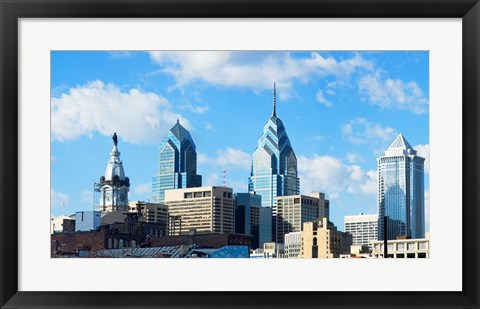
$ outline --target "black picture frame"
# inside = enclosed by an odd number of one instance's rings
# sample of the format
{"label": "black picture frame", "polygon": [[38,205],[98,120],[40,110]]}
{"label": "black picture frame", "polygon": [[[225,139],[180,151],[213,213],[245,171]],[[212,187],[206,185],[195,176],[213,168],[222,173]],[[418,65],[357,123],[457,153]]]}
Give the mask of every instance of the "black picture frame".
{"label": "black picture frame", "polygon": [[[355,308],[479,308],[479,200],[478,175],[479,134],[480,44],[480,5],[478,0],[280,0],[147,0],[140,1],[130,0],[97,1],[85,0],[0,0],[1,31],[0,42],[1,94],[0,111],[0,199],[0,304],[1,308],[194,308],[266,308],[270,307]],[[176,17],[191,18],[208,17],[247,18],[299,18],[458,18],[462,18],[462,74],[463,78],[462,123],[462,202],[463,206],[462,245],[462,292],[242,292],[18,292],[18,247],[17,243],[18,167],[18,19],[23,18],[130,18],[172,18]],[[131,277],[129,283],[141,282],[141,278]]]}

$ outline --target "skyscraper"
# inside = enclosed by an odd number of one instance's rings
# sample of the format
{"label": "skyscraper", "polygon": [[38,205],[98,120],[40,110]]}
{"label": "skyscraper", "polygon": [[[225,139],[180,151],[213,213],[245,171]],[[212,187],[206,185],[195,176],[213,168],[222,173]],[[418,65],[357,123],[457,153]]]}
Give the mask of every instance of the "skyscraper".
{"label": "skyscraper", "polygon": [[234,193],[235,201],[235,233],[252,235],[251,247],[252,249],[263,248],[263,244],[266,242],[271,242],[272,238],[272,217],[271,208],[261,206],[261,197],[262,196],[250,193]]}
{"label": "skyscraper", "polygon": [[253,154],[251,173],[249,180],[249,192],[261,195],[262,207],[271,207],[273,219],[272,224],[272,234],[275,239],[276,225],[276,214],[277,196],[290,195],[298,195],[300,190],[300,182],[297,176],[297,158],[292,148],[284,126],[281,120],[276,113],[276,92],[274,83],[273,100],[273,111],[271,116],[264,127],[262,135],[258,141],[257,147]]}
{"label": "skyscraper", "polygon": [[179,122],[178,118],[176,123],[163,140],[159,148],[159,156],[158,173],[152,177],[152,194],[151,201],[154,203],[163,203],[165,198],[165,190],[184,188],[198,187],[202,187],[202,179],[201,175],[197,175],[197,160],[196,147],[190,134]]}
{"label": "skyscraper", "polygon": [[384,156],[377,158],[378,166],[378,213],[379,217],[378,230],[378,240],[384,240],[384,216],[388,216],[387,231],[387,239],[395,239],[399,236],[417,238],[425,238],[424,191],[424,163],[425,159],[417,155],[417,153],[410,145],[401,133],[385,152]]}

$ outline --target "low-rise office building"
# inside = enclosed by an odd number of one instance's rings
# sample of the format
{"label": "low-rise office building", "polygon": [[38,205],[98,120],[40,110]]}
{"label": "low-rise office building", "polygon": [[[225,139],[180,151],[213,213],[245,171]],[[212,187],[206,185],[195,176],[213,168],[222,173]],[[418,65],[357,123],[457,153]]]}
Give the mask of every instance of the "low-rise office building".
{"label": "low-rise office building", "polygon": [[[387,258],[429,258],[429,239],[398,239],[394,240],[387,240]],[[373,256],[376,258],[384,258],[384,241],[372,241],[373,251]]]}
{"label": "low-rise office building", "polygon": [[141,214],[145,218],[146,222],[161,222],[168,226],[169,217],[168,212],[168,206],[163,204],[156,203],[152,203],[140,201],[129,201],[129,211],[132,212]]}
{"label": "low-rise office building", "polygon": [[269,243],[264,243],[263,248],[259,248],[255,250],[253,250],[250,254],[250,258],[283,258],[285,257],[284,244],[283,244],[271,242]]}
{"label": "low-rise office building", "polygon": [[202,187],[178,189],[165,191],[165,203],[168,207],[169,215],[169,235],[181,235],[191,230],[201,233],[209,232],[226,234],[234,232],[235,225],[234,218],[234,207],[232,189],[225,187],[210,186],[208,187]]}
{"label": "low-rise office building", "polygon": [[80,211],[75,213],[75,231],[89,231],[97,229],[101,224],[101,212],[99,211]]}
{"label": "low-rise office building", "polygon": [[360,213],[359,215],[345,216],[344,219],[344,228],[345,232],[352,234],[353,240],[352,238],[353,245],[368,245],[371,250],[371,245],[372,241],[376,241],[378,238],[378,214],[366,214]]}
{"label": "low-rise office building", "polygon": [[285,241],[284,245],[285,251],[285,257],[290,258],[298,258],[300,254],[301,248],[301,232],[293,232],[291,233],[285,234]]}
{"label": "low-rise office building", "polygon": [[50,219],[52,220],[51,221],[51,234],[55,233],[59,233],[67,231],[75,231],[75,215],[69,216],[61,215]]}
{"label": "low-rise office building", "polygon": [[348,243],[351,238],[350,234],[338,231],[334,224],[325,218],[324,218],[311,222],[304,223],[304,228],[301,234],[301,249],[300,258],[339,258],[341,254],[350,254],[350,248],[351,242]]}

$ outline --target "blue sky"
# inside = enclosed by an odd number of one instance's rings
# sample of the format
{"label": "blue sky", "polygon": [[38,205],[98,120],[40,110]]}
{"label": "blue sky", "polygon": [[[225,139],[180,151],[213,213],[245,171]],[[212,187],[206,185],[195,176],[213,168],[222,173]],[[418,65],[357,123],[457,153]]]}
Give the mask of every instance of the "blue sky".
{"label": "blue sky", "polygon": [[277,84],[277,115],[282,119],[298,160],[301,194],[308,194],[312,191],[323,191],[331,201],[331,219],[342,231],[345,214],[376,213],[376,158],[384,152],[400,132],[420,154],[426,158],[425,188],[428,225],[429,164],[429,57],[426,51],[381,51],[364,52],[320,51],[286,52],[277,51],[253,52],[210,51],[156,52],[57,51],[51,53],[51,191],[51,216],[92,209],[93,183],[103,175],[112,145],[111,135],[117,131],[120,151],[126,174],[131,180],[130,200],[148,200],[151,192],[151,177],[156,172],[158,147],[166,133],[178,119],[190,132],[196,144],[198,156],[198,173],[203,175],[203,185],[222,185],[223,169],[226,169],[226,183],[237,192],[246,192],[252,155],[272,110],[273,82]]}

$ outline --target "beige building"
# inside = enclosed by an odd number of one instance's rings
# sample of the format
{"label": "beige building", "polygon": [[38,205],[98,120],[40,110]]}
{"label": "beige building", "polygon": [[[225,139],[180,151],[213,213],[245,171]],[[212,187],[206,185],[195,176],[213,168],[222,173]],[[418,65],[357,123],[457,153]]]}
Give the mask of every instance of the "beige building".
{"label": "beige building", "polygon": [[276,233],[276,243],[284,243],[285,234],[302,231],[303,224],[306,222],[311,222],[318,218],[319,199],[311,196],[297,195],[293,195],[289,196],[278,196],[277,199]]}
{"label": "beige building", "polygon": [[[388,258],[429,258],[429,239],[399,239],[395,240],[387,240],[387,254]],[[376,258],[384,258],[384,241],[372,241],[373,251],[373,256]]]}
{"label": "beige building", "polygon": [[324,218],[321,219],[314,222],[308,222],[304,223],[302,232],[301,233],[301,248],[299,257],[304,258],[339,258],[341,254],[350,254],[349,250],[351,243],[351,235],[337,230],[333,223]]}
{"label": "beige building", "polygon": [[129,201],[129,212],[139,213],[145,218],[147,222],[153,222],[155,223],[160,222],[164,223],[168,229],[169,214],[168,216],[168,206],[163,204],[143,202],[144,201]]}
{"label": "beige building", "polygon": [[172,219],[176,220],[174,229],[170,226],[170,235],[187,234],[190,230],[194,230],[198,233],[206,232],[223,233],[234,233],[234,203],[231,188],[223,187],[210,186],[208,187],[202,187],[178,189],[165,191],[165,203],[168,207],[170,219],[170,225],[173,225]]}
{"label": "beige building", "polygon": [[327,218],[329,221],[330,205],[330,201],[325,198],[325,194],[320,192],[311,192],[310,196],[318,199],[318,218]]}

